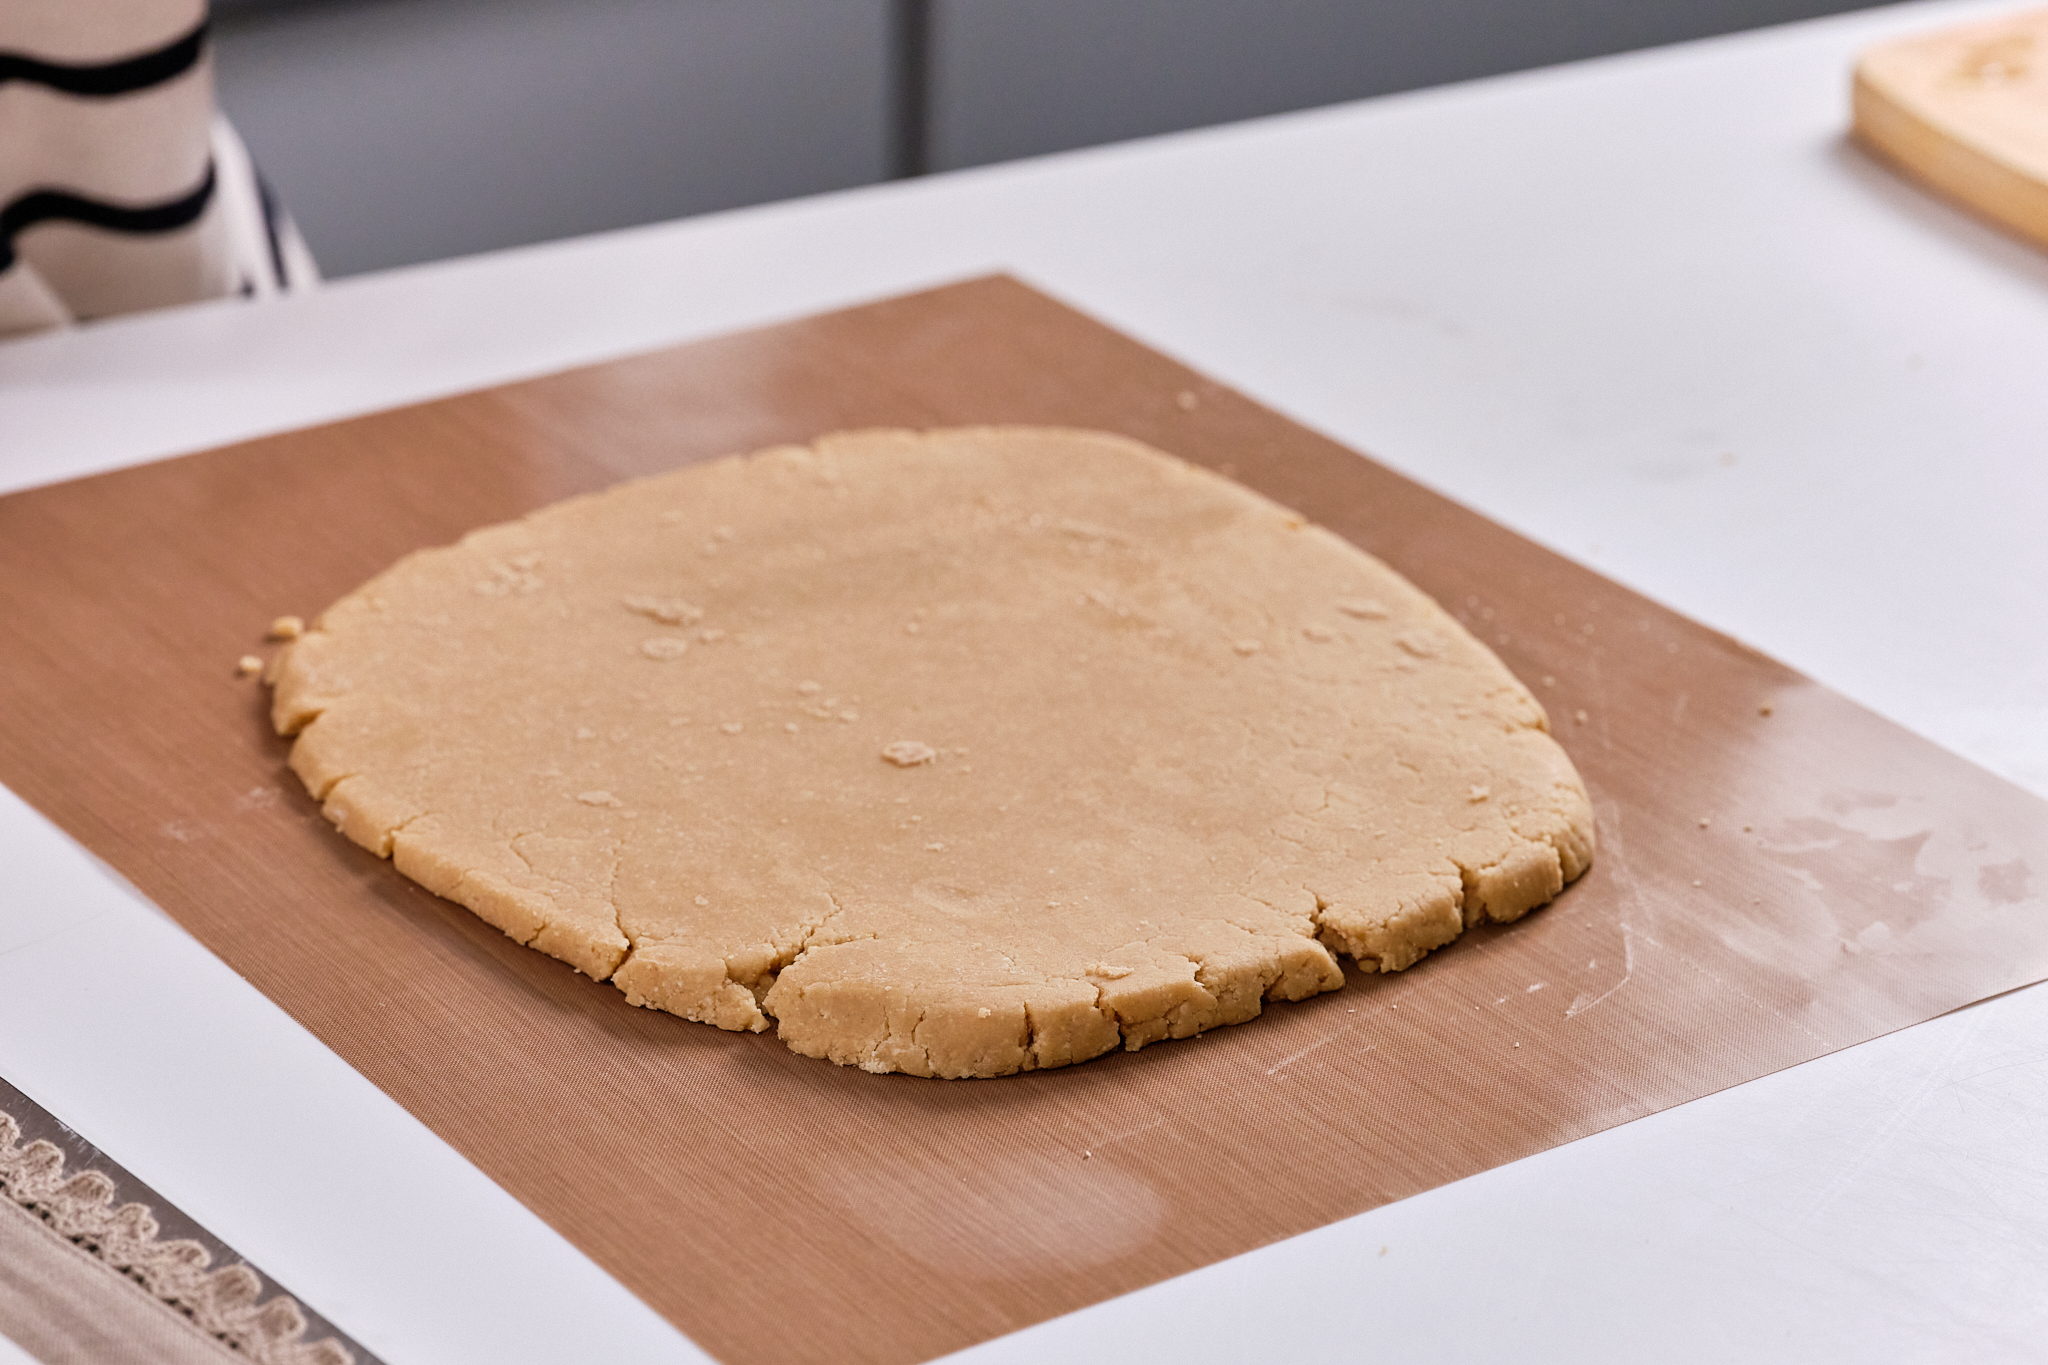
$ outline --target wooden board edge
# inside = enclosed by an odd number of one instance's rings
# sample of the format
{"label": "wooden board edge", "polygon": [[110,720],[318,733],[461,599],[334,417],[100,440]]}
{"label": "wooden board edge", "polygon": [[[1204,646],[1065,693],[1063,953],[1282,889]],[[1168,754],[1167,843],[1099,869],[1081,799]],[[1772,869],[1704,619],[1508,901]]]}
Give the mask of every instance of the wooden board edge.
{"label": "wooden board edge", "polygon": [[1941,123],[1894,93],[1872,72],[1868,53],[1856,65],[1851,84],[1852,138],[1895,170],[1995,228],[2048,250],[2048,186],[1977,143],[1969,132]]}

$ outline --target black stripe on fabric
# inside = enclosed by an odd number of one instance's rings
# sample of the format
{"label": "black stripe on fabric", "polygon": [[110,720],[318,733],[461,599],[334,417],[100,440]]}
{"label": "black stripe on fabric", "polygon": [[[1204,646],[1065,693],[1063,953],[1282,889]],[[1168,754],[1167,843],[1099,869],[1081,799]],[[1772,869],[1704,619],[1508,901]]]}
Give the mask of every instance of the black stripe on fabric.
{"label": "black stripe on fabric", "polygon": [[203,53],[211,22],[205,19],[184,36],[159,49],[119,61],[85,66],[47,62],[16,52],[0,51],[0,86],[11,80],[34,82],[68,94],[99,97],[117,96],[148,88],[169,81],[194,67]]}
{"label": "black stripe on fabric", "polygon": [[216,190],[216,170],[211,160],[198,187],[177,199],[139,207],[118,206],[61,191],[39,190],[21,195],[0,209],[0,274],[11,268],[15,260],[14,239],[21,231],[37,223],[54,220],[71,221],[117,232],[140,235],[169,232],[192,224],[204,213]]}

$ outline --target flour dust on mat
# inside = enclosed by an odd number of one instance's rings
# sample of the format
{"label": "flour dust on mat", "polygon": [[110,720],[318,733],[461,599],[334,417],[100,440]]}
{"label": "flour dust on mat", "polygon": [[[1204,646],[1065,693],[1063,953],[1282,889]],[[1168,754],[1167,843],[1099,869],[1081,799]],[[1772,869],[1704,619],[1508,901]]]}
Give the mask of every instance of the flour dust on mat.
{"label": "flour dust on mat", "polygon": [[1371,556],[1237,484],[1124,438],[1070,429],[988,428],[845,433],[624,484],[408,557],[329,609],[275,660],[273,714],[298,774],[342,833],[521,941],[623,989],[629,1001],[737,1031],[770,1027],[796,1052],[876,1071],[965,1078],[1048,1068],[1254,1018],[1265,1003],[1339,988],[1338,952],[1383,971],[1402,969],[1483,919],[1510,921],[1553,898],[1590,863],[1594,832],[1586,792],[1529,691],[1431,600]]}

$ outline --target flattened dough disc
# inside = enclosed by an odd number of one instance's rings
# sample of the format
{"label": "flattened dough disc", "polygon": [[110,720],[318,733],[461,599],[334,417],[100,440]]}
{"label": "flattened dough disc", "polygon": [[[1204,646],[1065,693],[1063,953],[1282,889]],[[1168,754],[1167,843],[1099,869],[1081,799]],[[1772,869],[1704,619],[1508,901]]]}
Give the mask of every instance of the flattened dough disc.
{"label": "flattened dough disc", "polygon": [[344,834],[518,939],[622,988],[629,1000],[733,1030],[769,1027],[798,1052],[868,1069],[963,1078],[1055,1066],[1255,1017],[1266,999],[1297,999],[1342,985],[1334,950],[1386,971],[1406,967],[1483,917],[1509,921],[1550,899],[1587,866],[1594,842],[1587,795],[1529,691],[1433,602],[1369,555],[1236,484],[1126,439],[1079,430],[995,428],[851,433],[694,467],[564,502],[406,559],[333,606],[277,659],[273,719],[295,741],[290,763]]}

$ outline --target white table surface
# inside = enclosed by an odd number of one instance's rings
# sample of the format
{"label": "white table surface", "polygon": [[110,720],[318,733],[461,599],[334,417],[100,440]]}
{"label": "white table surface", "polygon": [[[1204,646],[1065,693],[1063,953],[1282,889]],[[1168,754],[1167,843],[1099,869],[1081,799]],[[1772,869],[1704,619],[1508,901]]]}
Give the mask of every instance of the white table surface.
{"label": "white table surface", "polygon": [[[289,303],[203,305],[0,346],[0,488],[20,488],[1004,268],[1628,585],[1741,638],[2038,794],[2048,786],[2048,260],[1899,183],[1843,141],[1850,56],[1869,41],[2010,6],[1918,4],[1272,120],[350,280]],[[1049,1359],[1219,1362],[1313,1351],[1338,1359],[1596,1361],[2024,1360],[2048,1351],[2048,989],[2035,987],[1349,1220],[964,1353],[976,1365]],[[691,1361],[701,1353],[18,800],[0,791],[0,1071],[395,1365],[405,1362]]]}

